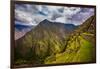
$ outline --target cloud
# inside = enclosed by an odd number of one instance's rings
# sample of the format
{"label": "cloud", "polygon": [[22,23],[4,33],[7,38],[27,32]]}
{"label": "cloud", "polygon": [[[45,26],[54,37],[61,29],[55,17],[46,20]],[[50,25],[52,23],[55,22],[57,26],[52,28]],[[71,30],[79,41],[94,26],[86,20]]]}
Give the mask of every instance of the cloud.
{"label": "cloud", "polygon": [[73,24],[80,25],[81,24],[91,16],[94,15],[94,9],[92,8],[81,8],[81,11],[76,14],[72,16],[71,20]]}
{"label": "cloud", "polygon": [[64,10],[64,15],[72,16],[73,15],[79,12],[80,10],[81,12],[81,8],[77,7],[65,7]]}
{"label": "cloud", "polygon": [[15,23],[18,23],[18,20],[20,24],[23,25],[32,25],[36,26],[37,25],[42,21],[45,19],[49,19],[47,20],[54,22],[58,22],[65,23],[65,24],[69,23],[77,25],[83,24],[81,23],[83,22],[87,19],[94,14],[94,9],[92,8],[88,8],[74,7],[70,7],[56,6],[41,5],[26,4],[16,4],[15,7]]}
{"label": "cloud", "polygon": [[[26,34],[26,32],[27,32],[29,31],[36,26],[42,21],[46,19],[52,22],[56,22],[56,23],[58,22],[68,24],[68,23],[70,24],[79,25],[81,24],[91,16],[94,15],[94,9],[92,8],[87,8],[77,7],[57,6],[41,5],[25,4],[16,4],[15,7],[15,39],[18,39]],[[18,26],[19,24],[20,26]],[[20,29],[21,26],[21,30]],[[30,28],[31,26],[32,28]]]}

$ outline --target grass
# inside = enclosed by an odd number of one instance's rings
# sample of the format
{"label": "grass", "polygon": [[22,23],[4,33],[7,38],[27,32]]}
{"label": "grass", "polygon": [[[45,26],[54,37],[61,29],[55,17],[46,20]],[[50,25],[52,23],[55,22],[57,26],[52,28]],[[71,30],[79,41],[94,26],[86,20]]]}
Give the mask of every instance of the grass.
{"label": "grass", "polygon": [[[68,43],[68,46],[65,52],[56,54],[54,55],[51,56],[53,57],[49,56],[52,58],[47,57],[50,58],[45,60],[45,64],[61,63],[67,63],[80,62],[92,62],[94,58],[95,54],[94,53],[95,51],[93,50],[95,50],[93,46],[92,47],[92,43],[91,43],[87,40],[82,37],[83,36],[78,36],[76,39],[74,38],[75,39],[71,38],[70,43],[69,45]],[[51,60],[54,59],[56,60]]]}
{"label": "grass", "polygon": [[73,62],[91,62],[92,61],[94,56],[93,51],[94,53],[94,48],[90,42],[81,37],[80,36],[81,43],[81,47],[79,51],[77,53],[73,60]]}

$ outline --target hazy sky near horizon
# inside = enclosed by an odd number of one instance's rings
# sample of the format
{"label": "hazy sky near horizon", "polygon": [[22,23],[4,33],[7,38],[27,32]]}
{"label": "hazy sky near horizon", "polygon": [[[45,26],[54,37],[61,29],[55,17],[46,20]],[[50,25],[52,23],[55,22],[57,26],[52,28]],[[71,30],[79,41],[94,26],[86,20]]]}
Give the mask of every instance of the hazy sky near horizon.
{"label": "hazy sky near horizon", "polygon": [[59,6],[42,5],[28,4],[15,4],[15,24],[30,26],[35,26],[39,24],[39,23],[45,19],[46,19],[52,22],[58,22],[66,24],[70,24],[79,25],[81,24],[91,16],[94,15],[94,10],[95,12],[94,8],[89,8],[75,7]]}

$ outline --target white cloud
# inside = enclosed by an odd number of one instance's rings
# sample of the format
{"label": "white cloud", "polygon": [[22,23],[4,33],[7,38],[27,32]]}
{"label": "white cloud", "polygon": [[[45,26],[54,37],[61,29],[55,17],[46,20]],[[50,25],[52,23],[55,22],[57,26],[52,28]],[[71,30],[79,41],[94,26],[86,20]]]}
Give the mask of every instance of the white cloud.
{"label": "white cloud", "polygon": [[79,7],[64,7],[64,13],[62,14],[71,16],[77,13],[81,10]]}
{"label": "white cloud", "polygon": [[56,19],[55,22],[67,23],[66,22],[66,17],[60,17]]}
{"label": "white cloud", "polygon": [[[85,12],[81,11],[78,13],[74,15],[73,14],[72,23],[73,23],[77,25],[81,24],[85,21],[91,16],[94,15],[94,9],[92,8],[88,9],[88,8],[84,8],[84,9],[81,9],[86,11],[83,11]],[[87,9],[87,10],[85,10],[85,9]]]}
{"label": "white cloud", "polygon": [[69,23],[73,23],[77,25],[80,24],[90,16],[93,15],[94,11],[94,9],[88,8],[86,9],[90,11],[82,12],[81,13],[82,8],[78,7],[69,7],[55,6],[40,5],[34,5],[30,4],[32,5],[26,4],[25,3],[23,7],[23,5],[18,5],[14,8],[16,8],[15,11],[15,16],[16,20],[18,20],[22,22],[23,24],[27,23],[25,24],[37,25],[42,21],[45,19],[47,19],[54,22]]}
{"label": "white cloud", "polygon": [[32,22],[32,15],[31,17],[30,13],[24,12],[26,11],[15,10],[15,17],[16,19],[21,21],[25,23],[29,23]]}

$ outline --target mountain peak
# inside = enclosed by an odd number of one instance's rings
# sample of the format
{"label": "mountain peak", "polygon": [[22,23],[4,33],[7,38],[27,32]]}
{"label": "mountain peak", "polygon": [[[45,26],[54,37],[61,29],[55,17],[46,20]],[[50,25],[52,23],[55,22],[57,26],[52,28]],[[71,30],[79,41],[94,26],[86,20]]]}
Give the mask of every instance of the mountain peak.
{"label": "mountain peak", "polygon": [[45,23],[50,23],[50,21],[46,19],[40,22],[44,23],[47,22]]}
{"label": "mountain peak", "polygon": [[49,21],[46,19],[42,20],[45,21]]}
{"label": "mountain peak", "polygon": [[42,21],[38,24],[42,26],[43,24],[43,26],[46,25],[51,25],[49,24],[53,23],[46,19]]}

